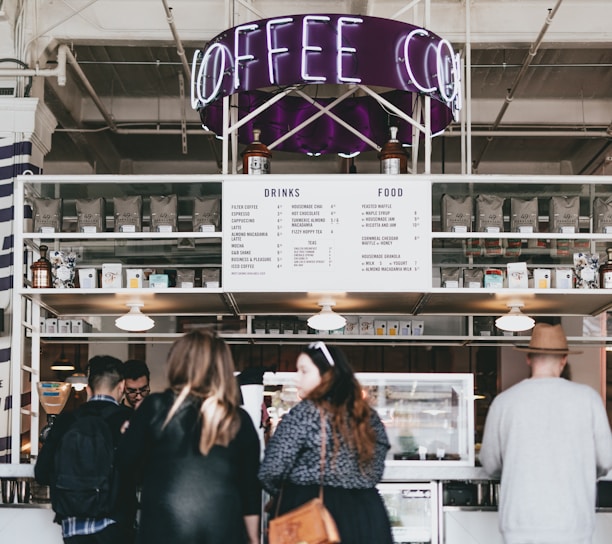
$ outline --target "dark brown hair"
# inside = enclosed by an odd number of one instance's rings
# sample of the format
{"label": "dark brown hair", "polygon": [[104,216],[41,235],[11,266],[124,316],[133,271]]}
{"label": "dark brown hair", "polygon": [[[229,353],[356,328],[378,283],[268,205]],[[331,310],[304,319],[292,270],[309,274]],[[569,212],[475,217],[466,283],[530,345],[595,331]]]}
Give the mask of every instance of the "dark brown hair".
{"label": "dark brown hair", "polygon": [[331,422],[334,439],[334,451],[338,451],[340,435],[346,443],[357,451],[360,465],[364,471],[373,460],[376,443],[376,436],[370,422],[372,408],[364,397],[362,388],[344,354],[340,349],[333,346],[325,345],[334,362],[332,367],[322,350],[314,347],[316,343],[302,350],[313,362],[321,374],[321,383],[306,397],[327,410],[331,415]]}

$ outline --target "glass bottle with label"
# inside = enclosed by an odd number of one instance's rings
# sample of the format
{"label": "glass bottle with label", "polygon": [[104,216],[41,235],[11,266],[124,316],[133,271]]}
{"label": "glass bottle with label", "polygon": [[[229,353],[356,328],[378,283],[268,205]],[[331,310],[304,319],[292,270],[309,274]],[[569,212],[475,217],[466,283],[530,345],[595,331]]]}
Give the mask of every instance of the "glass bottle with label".
{"label": "glass bottle with label", "polygon": [[606,249],[607,255],[607,261],[600,266],[600,288],[608,289],[612,289],[612,247]]}
{"label": "glass bottle with label", "polygon": [[260,137],[261,131],[258,129],[253,129],[253,141],[247,146],[242,154],[243,158],[243,174],[259,175],[264,174],[270,174],[271,153],[265,144],[260,141]]}
{"label": "glass bottle with label", "polygon": [[408,172],[408,158],[406,152],[397,138],[398,127],[392,126],[390,129],[391,138],[383,146],[378,156],[380,163],[380,172],[384,174],[403,174]]}
{"label": "glass bottle with label", "polygon": [[52,266],[47,257],[48,246],[44,245],[39,246],[40,258],[30,266],[32,274],[32,288],[52,288]]}

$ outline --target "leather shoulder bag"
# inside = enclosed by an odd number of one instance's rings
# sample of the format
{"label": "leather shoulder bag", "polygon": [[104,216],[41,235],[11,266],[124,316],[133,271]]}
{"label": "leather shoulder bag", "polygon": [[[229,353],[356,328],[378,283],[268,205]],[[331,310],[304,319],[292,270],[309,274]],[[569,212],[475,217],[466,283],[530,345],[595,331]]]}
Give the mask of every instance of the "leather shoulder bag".
{"label": "leather shoulder bag", "polygon": [[[292,510],[280,516],[276,515],[269,523],[268,534],[268,544],[337,544],[341,542],[340,537],[335,521],[325,506],[323,500],[323,478],[325,466],[326,448],[326,422],[324,412],[320,408],[321,422],[321,437],[320,480],[319,496]],[[277,515],[282,497],[282,486],[275,511]]]}

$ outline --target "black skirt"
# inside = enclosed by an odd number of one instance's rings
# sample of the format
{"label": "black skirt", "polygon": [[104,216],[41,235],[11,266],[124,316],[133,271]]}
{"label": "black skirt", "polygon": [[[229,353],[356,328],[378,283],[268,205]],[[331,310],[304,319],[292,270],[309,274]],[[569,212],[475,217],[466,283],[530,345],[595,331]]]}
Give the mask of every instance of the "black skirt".
{"label": "black skirt", "polygon": [[[382,498],[376,488],[362,489],[349,489],[334,487],[324,487],[324,503],[336,522],[341,538],[342,544],[393,544],[389,518]],[[283,488],[278,514],[282,514],[295,508],[318,496],[319,492],[319,485],[313,485],[303,486],[286,483]]]}

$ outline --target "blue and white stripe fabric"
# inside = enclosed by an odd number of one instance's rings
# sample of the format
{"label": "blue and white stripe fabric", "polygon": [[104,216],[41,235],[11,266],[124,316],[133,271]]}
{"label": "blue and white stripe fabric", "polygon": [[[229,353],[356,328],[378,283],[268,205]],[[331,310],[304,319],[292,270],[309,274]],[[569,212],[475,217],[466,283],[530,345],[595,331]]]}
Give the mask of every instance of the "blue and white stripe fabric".
{"label": "blue and white stripe fabric", "polygon": [[[13,269],[14,247],[13,226],[14,216],[14,187],[15,177],[26,172],[40,174],[42,169],[32,163],[32,152],[33,146],[31,141],[20,139],[13,133],[0,134],[0,308],[5,311],[4,333],[0,337],[0,463],[19,462],[11,459],[11,413],[12,409],[10,360],[11,356],[10,341],[10,325],[7,313],[10,309],[10,303],[13,284]],[[30,406],[30,392],[25,392],[21,398],[21,407]],[[18,258],[23,258],[20,250]]]}

